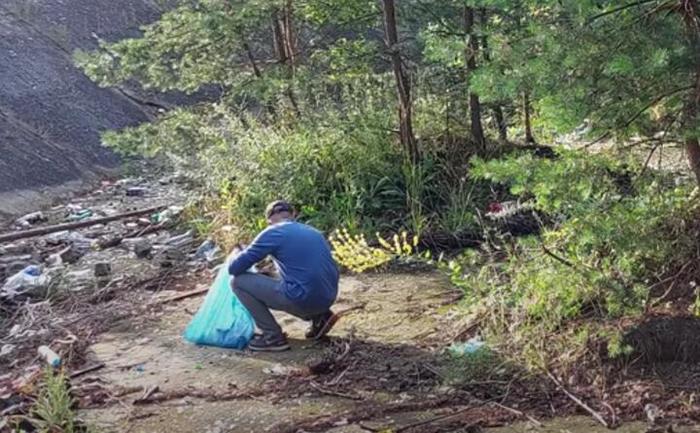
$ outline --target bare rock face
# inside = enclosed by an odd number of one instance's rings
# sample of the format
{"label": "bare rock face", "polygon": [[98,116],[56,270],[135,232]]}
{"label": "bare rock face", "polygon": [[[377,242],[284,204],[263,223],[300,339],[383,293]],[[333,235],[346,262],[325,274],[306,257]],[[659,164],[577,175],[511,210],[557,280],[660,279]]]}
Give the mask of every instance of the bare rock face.
{"label": "bare rock face", "polygon": [[22,190],[37,190],[95,176],[118,165],[118,158],[100,145],[100,133],[109,129],[117,129],[147,121],[150,109],[115,89],[104,89],[91,82],[72,62],[72,53],[77,49],[92,49],[97,47],[97,38],[113,41],[126,37],[139,36],[139,26],[156,20],[162,11],[156,2],[148,0],[4,0],[0,2],[0,112],[0,211],[4,208],[3,197]]}

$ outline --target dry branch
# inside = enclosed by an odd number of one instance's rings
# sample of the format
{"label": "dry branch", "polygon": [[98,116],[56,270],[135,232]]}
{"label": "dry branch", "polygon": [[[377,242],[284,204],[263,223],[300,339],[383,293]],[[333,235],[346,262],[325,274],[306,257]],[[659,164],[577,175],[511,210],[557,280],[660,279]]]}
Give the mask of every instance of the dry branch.
{"label": "dry branch", "polygon": [[0,235],[0,243],[44,235],[57,232],[88,227],[99,224],[102,224],[127,218],[140,216],[159,211],[167,206],[159,206],[150,208],[99,218],[83,221],[60,224],[23,231],[12,232]]}
{"label": "dry branch", "polygon": [[585,403],[580,399],[566,389],[556,377],[550,372],[546,371],[548,376],[563,393],[578,405],[589,413],[600,423],[607,428],[610,428],[610,424],[604,419],[602,415],[593,409]]}

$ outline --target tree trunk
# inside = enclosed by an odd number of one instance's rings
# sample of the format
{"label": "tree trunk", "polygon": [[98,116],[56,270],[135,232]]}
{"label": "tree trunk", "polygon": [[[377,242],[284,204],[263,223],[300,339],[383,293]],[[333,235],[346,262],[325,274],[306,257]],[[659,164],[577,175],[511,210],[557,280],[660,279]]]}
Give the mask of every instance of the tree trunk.
{"label": "tree trunk", "polygon": [[[467,39],[465,49],[466,77],[468,83],[471,73],[477,69],[476,58],[479,48],[478,38],[473,34],[474,28],[474,9],[465,5],[464,12],[464,29]],[[471,132],[472,138],[481,149],[485,149],[485,140],[481,117],[481,105],[478,95],[469,88],[469,95],[470,114],[471,124]]]}
{"label": "tree trunk", "polygon": [[[503,143],[507,142],[507,127],[502,107],[499,103],[495,103],[492,108],[494,115],[496,126],[498,131],[499,141]],[[488,41],[488,36],[484,33],[481,40],[483,56],[485,62],[490,62],[491,59]],[[486,28],[488,17],[486,10],[483,7],[480,11],[480,13],[482,28]]]}
{"label": "tree trunk", "polygon": [[698,59],[697,54],[700,47],[700,8],[697,0],[680,0],[680,4],[688,35],[692,50],[695,54],[694,88],[689,95],[685,103],[683,125],[684,127],[694,129],[694,133],[688,136],[685,141],[685,147],[689,165],[695,176],[699,185],[700,183],[700,142],[697,135],[697,131],[700,127],[698,118],[700,113],[700,59]]}
{"label": "tree trunk", "polygon": [[400,50],[398,44],[398,33],[396,20],[394,0],[382,0],[385,32],[385,43],[390,53],[394,73],[397,85],[399,104],[400,141],[410,160],[414,164],[418,162],[420,157],[412,126],[412,111],[411,90],[409,82],[402,63]]}
{"label": "tree trunk", "polygon": [[[262,74],[256,62],[251,49],[248,43],[244,41],[243,47],[246,51],[247,55],[255,76],[259,79],[262,79]],[[265,103],[265,106],[268,112],[273,119],[275,118],[276,114],[274,107],[269,103]]]}
{"label": "tree trunk", "polygon": [[496,104],[493,109],[495,119],[498,131],[499,139],[503,143],[507,142],[508,137],[507,136],[507,127],[502,107]]}
{"label": "tree trunk", "polygon": [[272,16],[273,44],[275,53],[281,65],[282,64],[287,64],[287,54],[286,45],[283,39],[283,31],[282,27],[280,23],[280,19],[277,11],[273,11]]}
{"label": "tree trunk", "polygon": [[531,111],[530,96],[528,91],[523,92],[523,109],[525,128],[525,139],[526,143],[531,144],[536,144],[532,131],[531,120]]}
{"label": "tree trunk", "polygon": [[[288,72],[286,77],[291,80],[294,76],[297,56],[296,49],[296,38],[294,34],[292,22],[293,9],[292,0],[288,0],[280,15],[277,11],[273,11],[272,22],[274,47],[280,64],[286,66]],[[289,84],[285,92],[297,117],[301,117],[301,112],[291,84]]]}

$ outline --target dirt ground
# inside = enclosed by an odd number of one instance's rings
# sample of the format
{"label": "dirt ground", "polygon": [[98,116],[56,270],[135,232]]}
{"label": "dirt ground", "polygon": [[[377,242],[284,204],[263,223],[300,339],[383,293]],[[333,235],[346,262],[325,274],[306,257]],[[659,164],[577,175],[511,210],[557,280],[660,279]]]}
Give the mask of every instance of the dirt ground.
{"label": "dirt ground", "polygon": [[[265,354],[190,345],[180,335],[203,299],[199,296],[168,304],[158,312],[158,318],[138,317],[127,319],[100,337],[89,349],[86,365],[103,362],[106,367],[72,382],[75,390],[93,387],[110,390],[101,400],[81,400],[81,417],[102,432],[186,433],[301,432],[460,432],[491,431],[495,433],[556,432],[584,433],[608,431],[589,416],[569,416],[577,411],[562,411],[554,418],[519,398],[529,392],[510,382],[504,394],[491,382],[483,386],[495,395],[471,390],[465,393],[446,385],[445,347],[465,328],[454,302],[458,294],[439,273],[387,273],[343,277],[336,311],[348,310],[326,341],[313,343],[303,339],[306,323],[283,313],[277,316],[291,340],[292,350],[283,353]],[[620,432],[652,432],[644,422],[621,425]],[[681,432],[700,432],[698,428],[686,426],[674,430]]]}
{"label": "dirt ground", "polygon": [[[90,362],[105,362],[105,367],[89,380],[95,381],[95,377],[111,388],[139,387],[144,390],[121,398],[118,404],[82,411],[84,417],[105,431],[156,432],[238,432],[271,431],[284,423],[347,411],[366,400],[378,398],[388,402],[410,399],[410,395],[392,394],[387,392],[345,397],[322,391],[291,394],[288,389],[282,393],[264,392],[249,398],[236,398],[229,401],[216,401],[188,396],[151,404],[133,405],[133,400],[157,386],[159,391],[154,396],[191,390],[209,391],[259,390],[286,381],[288,376],[302,376],[310,361],[321,359],[342,338],[358,341],[363,345],[382,345],[400,353],[403,347],[413,347],[412,353],[396,359],[384,360],[391,363],[408,362],[412,359],[433,357],[441,348],[428,346],[426,342],[432,336],[451,332],[442,326],[450,310],[442,305],[455,296],[441,275],[394,274],[343,278],[336,311],[364,307],[346,314],[332,331],[330,341],[313,344],[303,339],[307,323],[281,313],[278,317],[292,343],[292,351],[274,354],[253,354],[249,352],[190,345],[181,338],[181,333],[203,298],[190,298],[169,306],[159,321],[134,324],[128,320],[102,336],[90,349]],[[345,426],[342,417],[336,423],[346,431],[354,431]]]}

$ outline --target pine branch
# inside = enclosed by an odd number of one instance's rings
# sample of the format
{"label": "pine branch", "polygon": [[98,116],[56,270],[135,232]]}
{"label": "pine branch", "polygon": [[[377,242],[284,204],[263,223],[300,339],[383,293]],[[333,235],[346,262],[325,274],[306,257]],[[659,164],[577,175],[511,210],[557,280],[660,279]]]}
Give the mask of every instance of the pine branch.
{"label": "pine branch", "polygon": [[658,1],[659,0],[640,0],[635,2],[623,5],[607,11],[598,14],[590,18],[588,21],[589,24],[601,18],[614,14],[618,13],[630,8]]}

